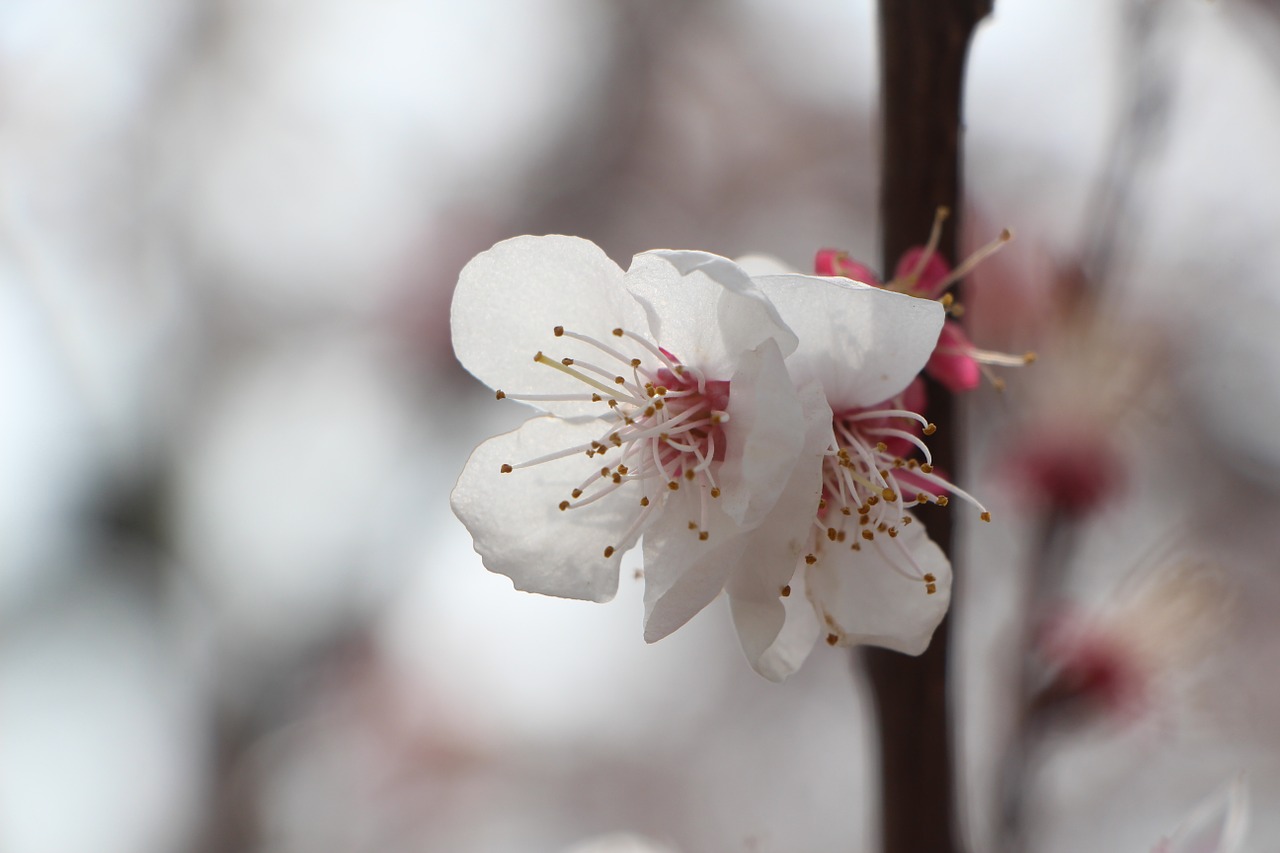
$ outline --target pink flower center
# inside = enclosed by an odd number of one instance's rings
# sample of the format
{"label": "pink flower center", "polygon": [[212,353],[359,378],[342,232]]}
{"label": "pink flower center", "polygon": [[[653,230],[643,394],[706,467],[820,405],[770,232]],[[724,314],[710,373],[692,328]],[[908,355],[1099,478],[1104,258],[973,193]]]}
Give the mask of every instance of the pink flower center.
{"label": "pink flower center", "polygon": [[[640,483],[640,511],[621,541],[628,541],[654,508],[665,505],[671,494],[686,488],[700,491],[700,517],[689,520],[689,529],[701,542],[710,538],[706,526],[707,500],[720,497],[714,469],[725,457],[726,440],[724,432],[730,389],[729,381],[708,379],[700,370],[682,363],[675,355],[638,334],[618,327],[611,335],[640,345],[646,357],[629,357],[609,343],[556,326],[555,337],[566,337],[591,345],[605,356],[598,364],[577,358],[554,359],[539,351],[533,360],[573,377],[587,389],[581,394],[524,395],[496,392],[499,399],[508,398],[527,402],[566,401],[599,403],[602,434],[595,440],[519,463],[502,465],[503,474],[581,453],[591,460],[602,456],[614,463],[590,468],[591,473],[557,505],[562,512],[592,504],[631,482]],[[616,549],[610,545],[603,556],[611,557]]]}

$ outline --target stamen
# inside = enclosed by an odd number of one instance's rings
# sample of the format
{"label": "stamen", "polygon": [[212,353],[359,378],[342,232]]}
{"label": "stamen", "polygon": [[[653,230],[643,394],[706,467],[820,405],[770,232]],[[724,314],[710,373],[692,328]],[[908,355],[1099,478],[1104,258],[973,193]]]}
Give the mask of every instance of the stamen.
{"label": "stamen", "polygon": [[969,255],[936,287],[939,291],[948,287],[964,277],[983,261],[1000,250],[1013,239],[1012,230],[1005,228],[998,237]]}
{"label": "stamen", "polygon": [[940,239],[944,222],[949,216],[950,210],[945,206],[939,206],[935,212],[935,216],[927,243],[913,268],[907,275],[903,283],[906,290],[913,290],[918,282],[920,276],[928,262],[936,252]]}

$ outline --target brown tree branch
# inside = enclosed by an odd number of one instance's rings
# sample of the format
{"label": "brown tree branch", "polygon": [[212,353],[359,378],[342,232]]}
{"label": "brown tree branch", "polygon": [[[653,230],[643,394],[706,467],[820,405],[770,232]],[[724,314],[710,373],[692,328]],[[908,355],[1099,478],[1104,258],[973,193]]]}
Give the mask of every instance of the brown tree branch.
{"label": "brown tree branch", "polygon": [[[883,267],[888,275],[902,251],[923,241],[939,205],[959,213],[963,75],[969,42],[976,24],[990,11],[990,0],[881,0],[879,8],[883,137],[881,194]],[[882,841],[884,853],[953,853],[962,849],[958,836],[952,744],[947,700],[949,618],[937,629],[929,649],[916,659],[880,649],[868,649],[863,657],[880,728]],[[955,424],[953,400],[945,390],[931,383],[929,418],[942,426],[930,445],[938,466],[955,473]],[[933,508],[918,512],[932,537],[947,553],[951,553],[952,527],[950,513]],[[943,232],[940,252],[955,261],[957,216],[952,216]],[[957,575],[953,598],[961,585]]]}

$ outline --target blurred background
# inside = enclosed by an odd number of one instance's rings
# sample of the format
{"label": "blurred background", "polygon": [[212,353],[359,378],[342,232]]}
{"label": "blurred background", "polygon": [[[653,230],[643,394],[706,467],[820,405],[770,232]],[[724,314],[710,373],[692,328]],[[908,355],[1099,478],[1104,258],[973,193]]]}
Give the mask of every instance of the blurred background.
{"label": "blurred background", "polygon": [[[471,447],[525,417],[465,374],[451,356],[447,310],[458,270],[474,254],[516,233],[572,233],[594,239],[625,267],[632,253],[658,247],[771,253],[804,270],[819,247],[840,247],[877,266],[876,43],[872,0],[472,0],[4,0],[0,17],[0,846],[11,853],[458,851],[462,853],[874,850],[872,744],[863,688],[848,653],[823,647],[782,687],[762,681],[744,663],[722,602],[655,647],[642,644],[639,580],[606,606],[527,595],[483,570],[447,495]],[[1255,802],[1249,850],[1273,850],[1280,835],[1280,564],[1280,10],[1269,0],[1000,0],[972,46],[968,89],[966,246],[979,246],[1008,225],[1018,239],[969,281],[970,333],[981,347],[1040,351],[1040,361],[966,397],[970,461],[960,480],[994,509],[995,525],[963,525],[956,654],[966,826],[975,850],[991,849],[1012,686],[1024,646],[1026,566],[1037,557],[1035,505],[1009,456],[1079,415],[1107,472],[1105,502],[1075,527],[1067,595],[1080,618],[1139,650],[1141,710],[1093,711],[1046,744],[1023,792],[1039,851],[1146,850],[1206,794],[1243,771]],[[1168,564],[1212,563],[1213,590],[1191,618],[1151,590],[1181,589]],[[1106,292],[1082,312],[1063,309],[1081,291]]]}

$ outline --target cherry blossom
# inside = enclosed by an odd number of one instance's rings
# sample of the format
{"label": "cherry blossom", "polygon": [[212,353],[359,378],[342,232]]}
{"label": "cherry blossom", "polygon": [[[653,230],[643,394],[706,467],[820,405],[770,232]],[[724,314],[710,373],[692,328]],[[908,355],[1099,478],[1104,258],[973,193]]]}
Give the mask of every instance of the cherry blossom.
{"label": "cherry blossom", "polygon": [[[452,308],[453,347],[461,363],[503,398],[528,403],[546,413],[482,444],[470,457],[452,494],[452,508],[467,527],[487,568],[510,577],[520,590],[603,602],[615,595],[621,556],[644,535],[645,639],[654,642],[682,625],[724,589],[732,574],[768,573],[762,564],[782,559],[789,572],[799,548],[789,528],[803,529],[810,501],[775,508],[801,458],[810,421],[827,425],[831,413],[814,390],[803,400],[782,361],[796,347],[796,338],[746,274],[727,259],[699,252],[654,251],[637,255],[626,273],[589,241],[563,236],[514,238],[473,258],[461,274]],[[819,455],[813,453],[809,489],[817,496]],[[748,551],[747,530],[774,545]]]}
{"label": "cherry blossom", "polygon": [[[949,606],[951,576],[949,560],[908,510],[922,503],[948,504],[950,493],[973,503],[987,521],[991,516],[976,500],[937,474],[923,436],[936,429],[917,412],[919,388],[913,381],[932,353],[944,317],[940,303],[841,279],[818,279],[796,275],[766,275],[754,279],[800,340],[786,364],[797,384],[818,384],[832,413],[821,462],[821,493],[811,508],[803,555],[784,591],[787,623],[757,669],[779,679],[798,667],[819,636],[832,645],[874,644],[911,654],[921,654]],[[835,294],[856,298],[877,309],[845,315],[825,308]],[[743,259],[752,271],[773,270],[778,267],[757,259]]]}

